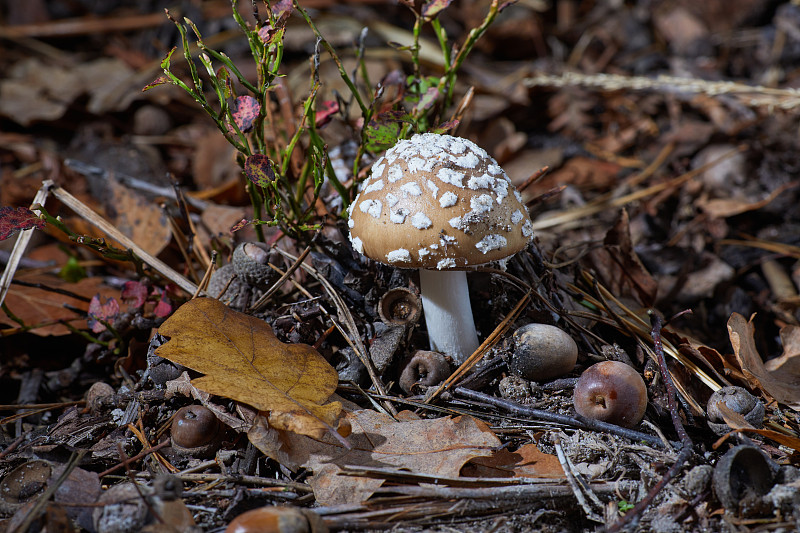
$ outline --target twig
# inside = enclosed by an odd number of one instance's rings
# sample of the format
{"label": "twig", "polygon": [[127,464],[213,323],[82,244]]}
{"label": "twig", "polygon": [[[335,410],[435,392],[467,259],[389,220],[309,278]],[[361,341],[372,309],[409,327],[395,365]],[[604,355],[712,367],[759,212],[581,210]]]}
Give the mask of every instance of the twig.
{"label": "twig", "polygon": [[[594,511],[586,500],[580,485],[577,479],[577,475],[573,470],[573,466],[565,454],[559,438],[556,435],[556,440],[554,444],[558,460],[561,465],[568,483],[579,504],[580,504],[589,520],[601,523],[603,522],[602,518]],[[594,493],[590,493],[593,503],[603,505],[599,501]]]}
{"label": "twig", "polygon": [[431,402],[443,392],[448,389],[474,367],[483,357],[492,346],[498,342],[500,338],[521,313],[524,309],[530,298],[531,291],[529,290],[518,302],[512,310],[475,351],[475,352],[468,357],[462,365],[450,376],[430,395],[426,398],[426,403]]}
{"label": "twig", "polygon": [[604,422],[583,418],[574,417],[546,411],[530,408],[512,401],[501,399],[458,386],[454,391],[458,396],[485,403],[502,409],[512,414],[581,429],[611,433],[635,441],[643,441],[660,448],[666,447],[659,438],[651,435]]}
{"label": "twig", "polygon": [[147,448],[135,456],[124,459],[123,461],[97,475],[101,478],[122,468],[127,468],[130,463],[137,461],[142,458],[167,446],[170,442],[168,439],[154,446]]}
{"label": "twig", "polygon": [[[32,236],[34,228],[23,230],[18,236],[11,254],[8,259],[6,267],[0,279],[0,306],[3,303],[14,275],[21,259]],[[48,179],[37,192],[33,200],[31,208],[38,204],[42,204],[45,202],[53,182]]]}
{"label": "twig", "polygon": [[87,221],[113,239],[132,251],[153,269],[191,295],[197,291],[197,286],[162,261],[147,252],[107,221],[92,210],[82,202],[62,188],[54,185],[52,181],[48,181],[43,185],[43,189],[47,189],[59,200]]}
{"label": "twig", "polygon": [[655,313],[651,313],[653,343],[658,362],[661,375],[664,382],[670,415],[677,433],[681,441],[681,450],[674,463],[659,481],[654,485],[643,499],[632,509],[607,529],[608,533],[615,533],[630,525],[635,527],[644,512],[649,506],[657,495],[678,473],[690,457],[693,451],[693,444],[680,419],[677,407],[675,388],[667,368],[662,342],[661,332],[662,326],[661,318]]}

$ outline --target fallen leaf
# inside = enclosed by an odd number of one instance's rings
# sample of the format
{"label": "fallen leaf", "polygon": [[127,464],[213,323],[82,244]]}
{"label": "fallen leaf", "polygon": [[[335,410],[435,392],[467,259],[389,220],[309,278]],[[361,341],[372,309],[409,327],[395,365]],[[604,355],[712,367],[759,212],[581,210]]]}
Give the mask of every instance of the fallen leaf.
{"label": "fallen leaf", "polygon": [[639,302],[646,306],[651,306],[655,300],[658,285],[642,263],[634,249],[630,233],[630,222],[627,210],[622,210],[620,215],[615,224],[606,234],[603,247],[592,251],[589,255],[592,265],[602,283],[612,294],[619,295],[635,294]]}
{"label": "fallen leaf", "polygon": [[312,347],[302,344],[284,344],[277,339],[269,325],[257,318],[234,311],[215,299],[200,298],[184,303],[159,329],[159,333],[171,339],[156,351],[157,355],[207,375],[192,380],[192,384],[201,390],[248,404],[267,413],[270,427],[320,438],[335,426],[341,411],[341,404],[337,402],[325,403],[338,386],[338,375],[331,365]]}
{"label": "fallen leaf", "polygon": [[[446,477],[457,477],[465,463],[477,457],[491,456],[501,442],[485,424],[469,416],[423,420],[398,415],[399,420],[372,410],[358,410],[346,414],[353,432],[347,437],[353,448],[349,451],[329,435],[319,440],[291,434],[278,435],[262,427],[260,431],[264,440],[258,440],[253,432],[249,433],[250,441],[263,452],[290,468],[296,469],[302,467],[313,470],[314,476],[309,480],[318,503],[325,505],[362,502],[383,484],[384,480],[350,475],[339,475],[342,467],[387,467]],[[275,454],[277,441],[281,444],[280,453]]]}
{"label": "fallen leaf", "polygon": [[462,471],[462,475],[473,477],[517,477],[562,479],[565,477],[563,468],[555,455],[545,453],[539,450],[535,443],[526,443],[513,452],[505,448],[498,451],[489,457],[481,457],[474,459],[467,464]]}
{"label": "fallen leaf", "polygon": [[119,305],[115,298],[102,298],[106,301],[101,304],[101,296],[97,294],[91,299],[88,311],[88,324],[94,334],[101,333],[107,329],[103,322],[111,323],[119,314]]}
{"label": "fallen leaf", "polygon": [[[90,298],[98,293],[105,297],[117,296],[118,291],[104,285],[102,277],[85,278],[76,283],[68,283],[54,275],[19,273],[14,279],[28,283],[39,284],[54,289],[65,290],[85,298],[84,300],[35,287],[11,284],[5,302],[9,310],[26,325],[49,324],[30,331],[37,336],[53,335],[57,336],[70,334],[72,331],[58,321],[67,321],[75,328],[82,329],[87,328],[86,320],[72,308],[88,312]],[[10,325],[18,325],[4,314],[0,312],[0,322]]]}
{"label": "fallen leaf", "polygon": [[797,361],[798,353],[797,327],[784,328],[781,331],[781,337],[784,342],[784,354],[780,357],[779,361],[765,365],[755,345],[754,336],[755,327],[752,320],[748,320],[738,313],[733,313],[728,322],[729,337],[733,348],[734,353],[748,382],[755,389],[760,389],[780,402],[799,412],[800,410],[800,365]]}
{"label": "fallen leaf", "polygon": [[15,208],[6,206],[7,207],[0,207],[0,241],[5,240],[17,232],[32,228],[42,229],[46,226],[46,222],[38,217],[38,215],[26,207],[19,207]]}

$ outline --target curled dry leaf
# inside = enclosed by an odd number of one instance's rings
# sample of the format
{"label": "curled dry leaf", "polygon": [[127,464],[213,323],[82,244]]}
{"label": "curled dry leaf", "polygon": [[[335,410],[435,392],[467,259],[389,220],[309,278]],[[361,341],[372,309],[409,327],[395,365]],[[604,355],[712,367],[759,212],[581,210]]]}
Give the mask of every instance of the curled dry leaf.
{"label": "curled dry leaf", "polygon": [[733,313],[727,324],[730,339],[735,355],[748,382],[754,388],[761,389],[781,403],[786,405],[795,410],[800,410],[800,337],[800,329],[792,326],[783,328],[780,333],[784,348],[784,352],[782,356],[765,364],[756,347],[754,339],[754,331],[755,327],[752,320],[748,320],[738,313]]}
{"label": "curled dry leaf", "polygon": [[317,502],[323,505],[359,503],[370,497],[384,483],[383,479],[353,475],[339,475],[345,467],[389,468],[450,478],[458,477],[463,466],[473,458],[492,456],[500,441],[485,423],[468,416],[425,420],[416,418],[413,413],[401,412],[396,420],[388,415],[369,410],[359,410],[346,413],[353,432],[347,437],[353,448],[348,450],[328,435],[318,440],[296,435],[278,433],[256,425],[248,434],[252,443],[266,454],[292,469],[302,467],[312,470],[314,474],[310,481]]}
{"label": "curled dry leaf", "polygon": [[234,311],[215,299],[199,298],[182,305],[159,329],[159,333],[171,339],[157,350],[157,355],[207,375],[192,380],[192,384],[203,391],[245,403],[265,412],[271,427],[319,438],[335,426],[341,412],[341,404],[337,402],[326,403],[338,384],[338,374],[316,350],[305,344],[284,344],[277,339],[269,325],[257,318]]}

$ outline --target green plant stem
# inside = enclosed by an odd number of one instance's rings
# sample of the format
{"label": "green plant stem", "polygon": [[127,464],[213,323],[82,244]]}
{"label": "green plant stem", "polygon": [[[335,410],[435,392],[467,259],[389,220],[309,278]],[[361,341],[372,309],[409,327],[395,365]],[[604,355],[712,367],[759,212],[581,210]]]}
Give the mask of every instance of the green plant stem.
{"label": "green plant stem", "polygon": [[364,103],[359,92],[350,77],[345,70],[340,59],[332,46],[322,35],[306,11],[299,4],[298,0],[293,0],[293,4],[296,10],[300,13],[321,43],[332,57],[337,66],[341,77],[350,90],[356,100],[363,115],[367,114],[368,108]]}

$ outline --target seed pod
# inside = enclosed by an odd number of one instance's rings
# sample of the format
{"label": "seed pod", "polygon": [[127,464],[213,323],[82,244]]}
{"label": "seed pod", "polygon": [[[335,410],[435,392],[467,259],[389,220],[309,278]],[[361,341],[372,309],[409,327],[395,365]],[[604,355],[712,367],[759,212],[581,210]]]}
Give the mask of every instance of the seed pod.
{"label": "seed pod", "polygon": [[724,418],[719,406],[721,403],[731,410],[744,416],[745,420],[756,428],[762,428],[765,411],[765,407],[759,400],[744,388],[736,386],[726,386],[714,392],[710,398],[707,405],[708,425],[717,435],[723,435],[730,431],[730,427],[725,423]]}
{"label": "seed pod", "polygon": [[267,506],[248,511],[236,517],[226,528],[225,533],[327,533],[328,529],[321,517],[312,511],[307,509],[285,506]]}
{"label": "seed pod", "polygon": [[639,423],[644,415],[647,404],[647,391],[643,380],[637,371],[625,364],[617,361],[603,361],[588,368],[579,378],[574,391],[573,402],[577,413],[582,416],[630,428]]}
{"label": "seed pod", "polygon": [[270,253],[268,248],[264,243],[246,242],[238,245],[233,253],[232,262],[235,271],[239,278],[246,284],[263,289],[267,289],[279,276],[277,272],[269,266]]}
{"label": "seed pod", "polygon": [[509,368],[517,375],[531,381],[542,381],[562,376],[573,370],[577,361],[578,347],[574,340],[564,331],[554,326],[544,324],[532,323],[519,328],[513,333],[510,343]]}
{"label": "seed pod", "polygon": [[171,428],[171,439],[173,448],[178,454],[201,458],[213,456],[219,447],[223,431],[222,425],[211,410],[201,405],[191,405],[179,409],[173,420]]}

